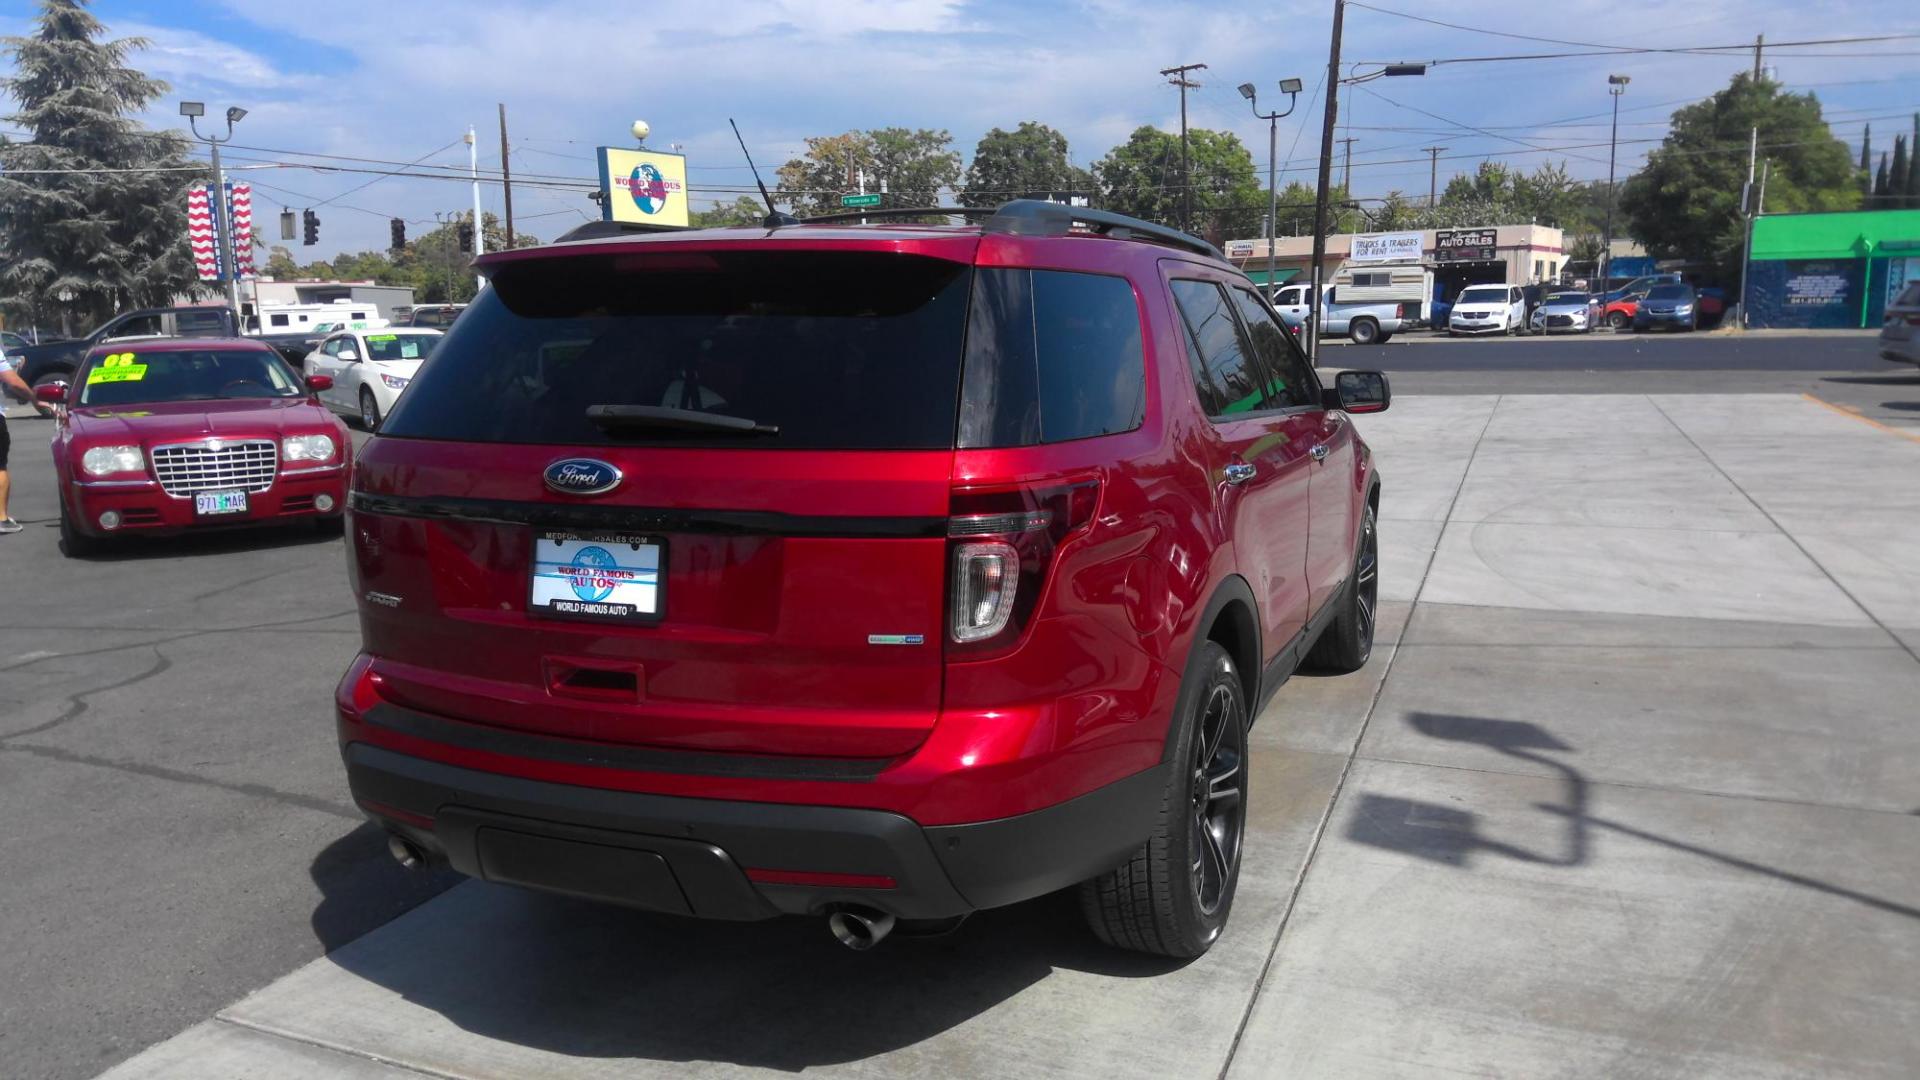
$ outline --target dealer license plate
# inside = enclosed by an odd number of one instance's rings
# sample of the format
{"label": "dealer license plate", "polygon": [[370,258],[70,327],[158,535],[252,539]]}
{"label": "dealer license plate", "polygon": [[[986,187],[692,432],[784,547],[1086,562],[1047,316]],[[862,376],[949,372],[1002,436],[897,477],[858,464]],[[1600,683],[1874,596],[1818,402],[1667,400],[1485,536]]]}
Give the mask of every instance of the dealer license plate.
{"label": "dealer license plate", "polygon": [[608,534],[550,533],[537,534],[531,570],[529,609],[532,613],[562,618],[646,622],[658,620],[664,611],[664,542],[656,537]]}
{"label": "dealer license plate", "polygon": [[195,512],[200,515],[220,515],[246,512],[248,508],[247,493],[243,491],[211,491],[195,493]]}

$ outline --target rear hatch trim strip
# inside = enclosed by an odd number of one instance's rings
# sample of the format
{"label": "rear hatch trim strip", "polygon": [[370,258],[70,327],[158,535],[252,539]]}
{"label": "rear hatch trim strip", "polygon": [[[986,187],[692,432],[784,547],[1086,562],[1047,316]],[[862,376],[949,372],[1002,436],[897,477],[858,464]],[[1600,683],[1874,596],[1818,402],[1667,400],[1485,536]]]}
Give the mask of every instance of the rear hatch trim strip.
{"label": "rear hatch trim strip", "polygon": [[946,516],[843,516],[799,515],[777,512],[635,507],[618,505],[568,504],[473,498],[391,496],[356,491],[351,494],[349,505],[355,512],[417,518],[444,519],[569,530],[593,530],[735,535],[762,535],[798,538],[895,539],[945,538],[949,526]]}

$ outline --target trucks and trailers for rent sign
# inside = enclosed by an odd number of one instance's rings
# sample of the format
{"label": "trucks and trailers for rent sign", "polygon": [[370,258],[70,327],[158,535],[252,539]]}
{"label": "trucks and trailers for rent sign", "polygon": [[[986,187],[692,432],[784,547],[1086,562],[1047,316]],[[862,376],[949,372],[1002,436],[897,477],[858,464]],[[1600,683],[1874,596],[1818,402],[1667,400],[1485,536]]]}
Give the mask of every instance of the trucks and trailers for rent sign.
{"label": "trucks and trailers for rent sign", "polygon": [[1423,254],[1423,234],[1417,231],[1379,234],[1363,234],[1354,236],[1351,241],[1349,262],[1360,262],[1419,261]]}
{"label": "trucks and trailers for rent sign", "polygon": [[1496,229],[1474,229],[1439,230],[1436,234],[1435,262],[1476,262],[1493,261],[1497,259],[1497,240]]}
{"label": "trucks and trailers for rent sign", "polygon": [[609,220],[664,226],[689,226],[689,209],[684,155],[650,151],[600,147],[598,153],[602,199],[603,217]]}

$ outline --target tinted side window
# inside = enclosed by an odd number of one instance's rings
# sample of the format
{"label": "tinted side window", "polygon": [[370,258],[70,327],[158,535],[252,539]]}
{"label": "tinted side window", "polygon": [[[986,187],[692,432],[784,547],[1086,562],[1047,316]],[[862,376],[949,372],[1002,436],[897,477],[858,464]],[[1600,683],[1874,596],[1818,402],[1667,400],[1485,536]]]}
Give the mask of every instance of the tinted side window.
{"label": "tinted side window", "polygon": [[1209,281],[1177,280],[1170,283],[1174,298],[1188,329],[1194,359],[1196,386],[1203,407],[1209,416],[1222,417],[1269,409],[1263,384],[1268,381],[1254,361],[1221,287]]}
{"label": "tinted side window", "polygon": [[1230,291],[1246,326],[1257,357],[1272,379],[1266,390],[1270,409],[1311,405],[1315,400],[1314,384],[1305,361],[1295,346],[1290,333],[1272,315],[1253,293],[1236,287]]}
{"label": "tinted side window", "polygon": [[176,322],[179,332],[183,334],[192,334],[208,332],[218,333],[223,331],[226,325],[222,312],[213,310],[204,311],[185,311],[177,314]]}
{"label": "tinted side window", "polygon": [[159,315],[148,315],[126,319],[114,325],[105,335],[107,339],[148,336],[159,336],[164,334],[161,319]]}
{"label": "tinted side window", "polygon": [[1138,304],[1130,284],[1122,278],[1058,271],[995,269],[977,271],[971,309],[957,446],[981,448],[1053,443],[1132,430],[1142,423],[1144,407],[1144,364]]}

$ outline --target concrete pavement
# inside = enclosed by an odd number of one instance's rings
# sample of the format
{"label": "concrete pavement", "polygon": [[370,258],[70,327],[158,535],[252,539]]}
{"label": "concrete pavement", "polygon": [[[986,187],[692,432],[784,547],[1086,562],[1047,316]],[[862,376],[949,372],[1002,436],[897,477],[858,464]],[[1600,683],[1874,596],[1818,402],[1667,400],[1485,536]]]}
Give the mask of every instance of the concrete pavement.
{"label": "concrete pavement", "polygon": [[126,1077],[685,1076],[799,1071],[848,1076],[1001,1075],[1257,1077],[1594,1076],[1910,1077],[1920,1071],[1920,659],[1920,444],[1792,395],[1638,395],[1606,397],[1407,397],[1363,425],[1383,461],[1383,643],[1360,676],[1293,679],[1256,726],[1250,848],[1232,925],[1212,954],[1183,967],[1107,952],[1090,943],[1069,903],[1048,899],[976,918],[951,937],[847,954],[811,922],[716,927],[593,907],[470,882],[311,963],[106,1074]]}

